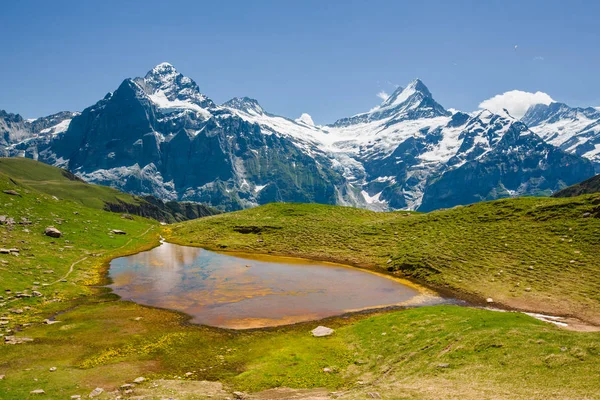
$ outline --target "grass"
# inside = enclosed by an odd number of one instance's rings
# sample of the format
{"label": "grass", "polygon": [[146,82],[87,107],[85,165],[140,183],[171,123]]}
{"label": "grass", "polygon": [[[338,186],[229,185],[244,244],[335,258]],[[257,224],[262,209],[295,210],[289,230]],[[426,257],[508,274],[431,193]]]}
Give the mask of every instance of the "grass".
{"label": "grass", "polygon": [[[438,306],[343,319],[330,319],[324,323],[337,329],[333,337],[313,338],[308,333],[317,323],[246,332],[234,332],[184,324],[185,317],[165,310],[158,310],[112,299],[110,295],[104,295],[92,302],[79,304],[74,310],[60,316],[61,323],[49,326],[37,325],[28,329],[27,334],[37,340],[28,345],[0,346],[0,371],[8,375],[0,384],[1,399],[26,399],[30,391],[42,387],[49,395],[65,397],[75,394],[88,394],[95,386],[110,391],[138,376],[144,376],[151,379],[208,380],[225,382],[230,388],[252,392],[275,387],[307,388],[324,387],[334,390],[349,390],[348,398],[365,398],[366,391],[408,398],[596,398],[600,380],[597,373],[600,350],[597,333],[581,333],[565,331],[518,313],[504,313],[449,306]],[[57,372],[50,372],[49,367],[58,367]],[[192,372],[192,377],[185,377],[185,372]]]}
{"label": "grass", "polygon": [[[0,316],[9,318],[9,324],[0,326],[0,334],[32,338],[34,342],[0,347],[0,400],[37,398],[30,391],[44,388],[47,398],[66,398],[77,393],[85,397],[97,386],[109,392],[141,375],[153,380],[142,386],[150,398],[205,398],[194,387],[196,379],[224,382],[228,398],[232,390],[257,391],[284,386],[345,391],[344,399],[366,398],[368,392],[378,392],[385,398],[437,399],[522,398],[599,398],[600,334],[565,331],[522,314],[497,312],[452,306],[442,306],[362,314],[263,330],[231,331],[189,324],[187,315],[125,302],[97,284],[105,283],[107,262],[112,258],[150,248],[157,243],[160,228],[157,222],[136,217],[132,220],[67,199],[59,199],[0,172],[0,214],[31,221],[31,225],[0,225],[0,248],[20,248],[19,256],[0,254]],[[579,293],[595,293],[592,260],[598,245],[597,219],[580,220],[578,214],[595,206],[593,196],[571,200],[527,199],[499,202],[423,215],[412,213],[371,213],[367,211],[337,207],[278,204],[169,227],[162,232],[173,240],[222,249],[283,254],[334,260],[371,268],[392,269],[436,285],[479,290],[489,283],[486,266],[501,258],[511,259],[502,244],[507,243],[513,258],[529,257],[535,269],[525,269],[522,281],[535,287],[535,280],[557,272],[541,263],[549,254],[552,266],[559,250],[580,251],[582,280],[571,279],[570,288]],[[313,339],[309,333],[319,323],[336,329],[334,336]],[[56,240],[41,234],[47,225],[56,225],[65,235]],[[548,298],[567,289],[567,282],[557,281],[556,288],[545,290]],[[495,247],[485,248],[492,234],[508,236]],[[490,282],[503,282],[515,273],[505,266],[502,274]],[[44,296],[14,299],[16,292],[31,293],[38,289]],[[536,230],[541,249],[525,242],[533,238]],[[111,228],[127,231],[126,236],[110,235]],[[470,248],[461,248],[457,243],[462,234]],[[42,321],[53,316],[59,323],[48,325]],[[18,191],[21,196],[3,194],[8,189]],[[515,225],[513,237],[502,232]],[[468,235],[477,231],[481,243]],[[573,305],[580,296],[572,295],[568,300]],[[517,241],[528,248],[518,250]],[[459,258],[456,269],[448,268]],[[100,399],[115,397],[107,392]],[[593,295],[587,304],[595,306]]]}
{"label": "grass", "polygon": [[600,266],[597,261],[600,250],[600,218],[582,218],[582,214],[599,208],[600,194],[567,199],[525,198],[501,200],[424,214],[404,212],[378,213],[353,208],[319,205],[278,203],[169,226],[163,235],[171,242],[214,249],[287,255],[334,261],[377,270],[388,270],[431,286],[475,299],[491,298],[497,303],[526,310],[573,315],[591,322],[600,323]]}
{"label": "grass", "polygon": [[51,167],[40,162],[24,158],[0,158],[0,173],[10,177],[14,181],[43,193],[55,196],[59,198],[73,201],[90,208],[103,209],[106,203],[118,203],[118,201],[135,204],[140,203],[135,197],[112,188],[98,185],[91,185],[75,178],[71,175],[67,176],[62,169]]}

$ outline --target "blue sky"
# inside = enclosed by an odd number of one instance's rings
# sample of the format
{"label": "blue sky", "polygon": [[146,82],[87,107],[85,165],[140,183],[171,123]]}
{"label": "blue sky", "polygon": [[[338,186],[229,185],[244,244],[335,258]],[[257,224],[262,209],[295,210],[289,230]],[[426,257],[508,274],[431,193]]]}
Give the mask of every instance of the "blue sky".
{"label": "blue sky", "polygon": [[381,101],[376,95],[382,91],[391,93],[396,85],[404,85],[417,77],[421,78],[442,105],[467,111],[475,110],[481,101],[512,89],[547,92],[553,99],[573,105],[600,106],[600,2],[595,1],[283,1],[68,1],[9,1],[1,7],[0,24],[2,56],[0,64],[0,108],[32,118],[63,110],[82,110],[115,89],[124,78],[143,75],[156,64],[167,60],[198,83],[202,91],[219,104],[235,96],[255,97],[270,112],[292,117],[308,112],[317,123],[325,123],[369,109]]}

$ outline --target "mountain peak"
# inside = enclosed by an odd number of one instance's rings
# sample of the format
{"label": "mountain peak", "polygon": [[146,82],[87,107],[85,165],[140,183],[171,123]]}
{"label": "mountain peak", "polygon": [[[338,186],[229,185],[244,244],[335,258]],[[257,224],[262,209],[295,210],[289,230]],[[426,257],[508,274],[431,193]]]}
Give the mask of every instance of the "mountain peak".
{"label": "mountain peak", "polygon": [[256,99],[254,99],[247,97],[235,97],[224,103],[223,106],[229,108],[235,109],[241,111],[252,114],[252,113],[257,114],[264,114],[264,111]]}
{"label": "mountain peak", "polygon": [[157,65],[148,72],[147,75],[154,74],[178,73],[174,66],[171,64],[167,62],[163,62]]}
{"label": "mountain peak", "polygon": [[429,90],[421,80],[417,78],[410,83],[406,88],[398,87],[379,107],[387,107],[400,105],[416,95],[420,95],[420,97],[425,98],[431,98],[432,96]]}
{"label": "mountain peak", "polygon": [[177,71],[173,65],[167,62],[164,62],[157,65],[149,71],[143,79],[137,77],[134,81],[141,86],[151,96],[164,96],[169,102],[178,101],[185,101],[193,103],[202,107],[210,107],[214,106],[211,100],[202,94],[197,84],[190,78]]}

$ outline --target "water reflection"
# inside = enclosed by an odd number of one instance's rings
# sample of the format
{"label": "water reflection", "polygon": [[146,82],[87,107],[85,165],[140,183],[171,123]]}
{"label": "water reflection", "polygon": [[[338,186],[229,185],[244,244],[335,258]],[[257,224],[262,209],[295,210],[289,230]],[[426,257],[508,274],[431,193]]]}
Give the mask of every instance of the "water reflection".
{"label": "water reflection", "polygon": [[[112,260],[110,271],[113,290],[123,298],[143,304],[182,311],[192,316],[193,322],[220,327],[241,328],[272,326],[323,318],[353,310],[403,303],[423,298],[416,289],[404,285],[395,280],[367,272],[342,266],[313,262],[271,257],[267,258],[255,257],[250,259],[216,253],[202,249],[164,243],[153,250]],[[426,299],[433,302],[437,299]]]}

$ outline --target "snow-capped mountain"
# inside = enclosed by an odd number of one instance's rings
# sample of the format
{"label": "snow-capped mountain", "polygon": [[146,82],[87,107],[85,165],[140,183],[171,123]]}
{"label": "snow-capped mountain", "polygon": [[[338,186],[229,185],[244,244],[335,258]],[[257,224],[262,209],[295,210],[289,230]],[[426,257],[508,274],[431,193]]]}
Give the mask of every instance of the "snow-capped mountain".
{"label": "snow-capped mountain", "polygon": [[225,209],[236,209],[275,201],[314,202],[357,206],[376,210],[403,209],[427,210],[516,195],[549,193],[592,176],[594,171],[589,160],[562,151],[547,143],[509,115],[496,115],[486,111],[470,114],[447,110],[437,102],[422,81],[416,79],[405,88],[399,88],[386,100],[370,111],[339,120],[328,126],[317,126],[308,113],[295,120],[267,113],[256,100],[246,97],[232,99],[219,106],[201,92],[197,84],[167,63],[161,63],[141,78],[127,79],[112,93],[67,122],[68,129],[53,135],[13,142],[6,149],[12,155],[38,156],[40,160],[68,168],[84,179],[139,194],[153,194],[161,198],[200,201]]}
{"label": "snow-capped mountain", "polygon": [[[80,114],[75,112],[61,112],[49,116],[31,120],[24,120],[19,114],[10,114],[0,109],[0,155],[7,155],[11,154],[16,155],[27,156],[31,158],[37,158],[37,147],[49,142],[54,136],[67,130],[72,118]],[[28,142],[33,144],[31,151],[27,154]],[[14,150],[18,147],[20,150]]]}
{"label": "snow-capped mountain", "polygon": [[592,107],[584,108],[574,108],[562,103],[552,103],[548,105],[540,104],[531,107],[523,117],[521,121],[529,126],[531,130],[548,142],[568,152],[590,159],[596,166],[597,171],[600,172],[600,110]]}

